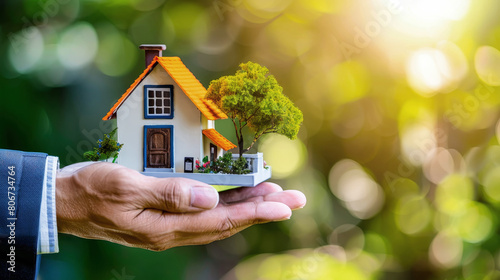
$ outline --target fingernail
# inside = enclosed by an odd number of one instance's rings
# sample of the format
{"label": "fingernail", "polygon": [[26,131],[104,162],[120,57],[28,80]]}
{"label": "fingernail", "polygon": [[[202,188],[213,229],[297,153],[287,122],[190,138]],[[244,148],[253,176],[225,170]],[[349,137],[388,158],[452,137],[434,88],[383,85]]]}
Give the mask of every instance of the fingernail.
{"label": "fingernail", "polygon": [[191,188],[191,206],[194,207],[204,209],[211,209],[215,207],[217,205],[219,198],[217,191],[212,187],[206,186],[195,186]]}

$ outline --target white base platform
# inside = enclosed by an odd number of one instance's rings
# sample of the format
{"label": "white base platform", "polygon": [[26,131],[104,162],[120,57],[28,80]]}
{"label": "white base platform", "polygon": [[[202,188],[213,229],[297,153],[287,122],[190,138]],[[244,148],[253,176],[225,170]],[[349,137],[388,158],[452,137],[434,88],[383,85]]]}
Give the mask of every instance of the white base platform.
{"label": "white base platform", "polygon": [[202,173],[190,173],[168,172],[157,172],[149,170],[141,173],[144,175],[149,176],[160,178],[171,178],[176,177],[187,178],[203,182],[212,185],[242,186],[254,187],[260,183],[265,181],[271,178],[271,169],[270,165],[267,169],[261,168],[259,172],[247,174],[224,174]]}

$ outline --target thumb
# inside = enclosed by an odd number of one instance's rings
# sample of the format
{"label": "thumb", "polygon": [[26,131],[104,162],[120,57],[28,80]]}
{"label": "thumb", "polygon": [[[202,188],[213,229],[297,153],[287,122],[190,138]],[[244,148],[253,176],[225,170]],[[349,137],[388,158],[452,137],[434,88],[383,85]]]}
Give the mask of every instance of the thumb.
{"label": "thumb", "polygon": [[180,213],[187,212],[194,212],[212,209],[217,206],[219,199],[218,192],[210,185],[194,180],[182,178],[152,178],[151,182],[149,186],[145,186],[148,190],[148,194],[145,198],[144,207],[158,209],[163,211]]}

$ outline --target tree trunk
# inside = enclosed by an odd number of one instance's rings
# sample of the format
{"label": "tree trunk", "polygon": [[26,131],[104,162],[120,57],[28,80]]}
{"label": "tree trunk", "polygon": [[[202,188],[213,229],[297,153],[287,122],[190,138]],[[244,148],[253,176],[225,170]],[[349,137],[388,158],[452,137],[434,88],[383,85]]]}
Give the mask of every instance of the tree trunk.
{"label": "tree trunk", "polygon": [[244,140],[242,129],[243,131],[243,129],[241,120],[238,120],[239,124],[239,133],[237,131],[237,134],[239,134],[238,141],[239,155],[240,159],[241,158],[243,153],[244,153],[244,146],[243,148]]}
{"label": "tree trunk", "polygon": [[238,140],[239,158],[240,156],[241,158],[244,150],[243,143],[244,145],[243,140],[243,136],[241,135]]}

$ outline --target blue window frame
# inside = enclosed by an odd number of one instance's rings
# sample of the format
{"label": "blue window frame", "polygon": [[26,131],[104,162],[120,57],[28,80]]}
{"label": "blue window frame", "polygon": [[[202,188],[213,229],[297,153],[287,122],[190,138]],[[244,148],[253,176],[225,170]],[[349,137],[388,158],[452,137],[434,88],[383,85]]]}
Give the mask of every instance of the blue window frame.
{"label": "blue window frame", "polygon": [[154,170],[161,171],[167,171],[171,172],[175,170],[174,153],[174,125],[144,125],[144,133],[143,137],[144,141],[143,148],[143,170],[145,171],[152,170],[151,167],[148,167],[148,159],[147,157],[148,153],[148,149],[154,149],[153,147],[149,147],[148,139],[148,131],[151,129],[167,129],[169,133],[169,139],[165,139],[169,142],[167,145],[169,149],[168,154],[169,154],[170,168],[154,168]]}
{"label": "blue window frame", "polygon": [[174,91],[173,85],[144,85],[144,118],[165,119],[172,119],[174,116]]}

